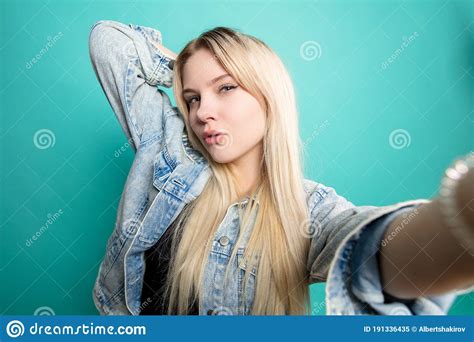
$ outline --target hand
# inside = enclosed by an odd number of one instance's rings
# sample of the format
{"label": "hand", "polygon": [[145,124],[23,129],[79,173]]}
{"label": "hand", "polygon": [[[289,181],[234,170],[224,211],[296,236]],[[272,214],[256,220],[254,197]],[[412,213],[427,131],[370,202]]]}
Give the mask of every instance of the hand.
{"label": "hand", "polygon": [[474,155],[472,153],[454,161],[452,165],[447,170],[441,184],[439,199],[440,206],[439,207],[443,222],[451,232],[457,238],[458,242],[468,250],[473,257],[474,255],[474,212],[472,205],[474,202]]}
{"label": "hand", "polygon": [[457,205],[460,210],[460,214],[464,222],[474,231],[474,169],[471,168],[468,172],[465,177],[460,180],[457,189],[456,193],[457,197]]}
{"label": "hand", "polygon": [[177,54],[168,49],[163,45],[162,44],[154,43],[154,44],[159,51],[165,56],[173,60],[174,60],[177,58]]}

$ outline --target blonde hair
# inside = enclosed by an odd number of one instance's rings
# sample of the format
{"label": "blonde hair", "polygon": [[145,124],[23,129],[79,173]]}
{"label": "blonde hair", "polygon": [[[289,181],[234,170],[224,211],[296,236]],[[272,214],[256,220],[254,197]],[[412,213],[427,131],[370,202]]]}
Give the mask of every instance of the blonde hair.
{"label": "blonde hair", "polygon": [[[203,273],[216,231],[224,217],[229,206],[238,199],[236,180],[229,167],[215,162],[190,127],[188,107],[182,95],[183,68],[188,59],[199,49],[206,49],[212,53],[217,61],[236,81],[243,88],[258,100],[266,114],[266,127],[263,140],[263,148],[261,182],[255,194],[256,201],[250,200],[246,208],[239,206],[241,216],[239,237],[235,247],[239,246],[245,230],[250,228],[250,235],[242,260],[247,271],[257,267],[254,302],[250,314],[255,315],[299,315],[308,314],[309,304],[309,290],[307,262],[309,246],[309,238],[303,232],[307,231],[308,221],[308,211],[303,184],[301,145],[298,127],[298,118],[292,81],[279,57],[264,43],[256,38],[225,27],[218,27],[203,33],[186,45],[175,60],[173,89],[178,108],[183,115],[190,143],[208,160],[212,175],[199,197],[184,209],[177,220],[177,234],[181,235],[179,244],[174,240],[172,248],[176,251],[170,265],[165,292],[168,301],[168,313],[187,314],[195,301],[203,302]],[[246,286],[250,272],[245,272],[243,296],[247,295]],[[232,252],[228,265],[232,265],[236,257],[237,247]],[[256,214],[253,228],[248,224]],[[230,276],[227,268],[225,279]]]}

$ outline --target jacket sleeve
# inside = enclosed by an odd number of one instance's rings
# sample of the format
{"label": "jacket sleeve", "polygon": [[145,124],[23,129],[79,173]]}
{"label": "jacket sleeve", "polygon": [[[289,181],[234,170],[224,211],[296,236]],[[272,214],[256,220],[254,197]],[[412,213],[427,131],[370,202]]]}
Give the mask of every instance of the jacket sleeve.
{"label": "jacket sleeve", "polygon": [[425,296],[407,300],[394,297],[384,292],[380,278],[379,257],[380,246],[384,243],[383,238],[387,227],[398,215],[402,215],[405,220],[401,224],[411,221],[412,215],[417,215],[411,210],[422,204],[415,205],[396,210],[375,220],[350,237],[342,249],[348,248],[355,243],[350,261],[344,266],[338,270],[334,270],[331,276],[337,277],[344,272],[344,268],[348,269],[352,275],[350,283],[347,278],[345,284],[339,284],[342,288],[346,286],[353,295],[353,307],[359,307],[362,313],[372,313],[384,315],[445,315],[458,295],[470,290],[462,289],[435,296]]}
{"label": "jacket sleeve", "polygon": [[169,98],[158,86],[171,87],[173,74],[170,68],[171,58],[167,56],[158,48],[157,44],[162,44],[161,33],[155,29],[131,24],[127,25],[115,21],[103,20],[97,22],[92,26],[89,36],[89,49],[92,66],[103,90],[129,142],[135,151],[141,143],[149,139],[162,135],[164,117],[167,109],[171,108]]}
{"label": "jacket sleeve", "polygon": [[380,314],[384,315],[399,314],[442,314],[446,312],[456,295],[451,293],[441,296],[429,298],[420,298],[409,302],[388,297],[383,291],[380,282],[380,277],[377,260],[377,253],[381,245],[383,234],[395,217],[429,201],[424,199],[402,202],[392,205],[379,207],[375,206],[356,206],[342,196],[338,195],[333,188],[319,184],[310,198],[310,214],[312,235],[307,265],[310,272],[310,283],[326,282],[326,308],[327,314],[343,314],[347,315],[362,314]]}

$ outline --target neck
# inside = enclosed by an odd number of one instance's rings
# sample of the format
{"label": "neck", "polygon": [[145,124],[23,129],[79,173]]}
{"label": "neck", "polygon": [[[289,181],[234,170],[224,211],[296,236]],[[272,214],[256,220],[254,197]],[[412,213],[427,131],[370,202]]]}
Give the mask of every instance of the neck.
{"label": "neck", "polygon": [[229,165],[237,180],[237,189],[239,198],[250,196],[255,192],[261,180],[262,170],[262,155],[263,153],[261,144],[260,144],[239,159],[232,162]]}

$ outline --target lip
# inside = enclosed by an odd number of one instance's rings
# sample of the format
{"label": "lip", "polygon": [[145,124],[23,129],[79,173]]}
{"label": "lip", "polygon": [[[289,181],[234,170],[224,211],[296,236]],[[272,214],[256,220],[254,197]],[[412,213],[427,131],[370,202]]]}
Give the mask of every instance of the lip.
{"label": "lip", "polygon": [[204,132],[202,136],[203,140],[209,145],[212,145],[217,143],[217,137],[226,133],[216,130],[208,130]]}
{"label": "lip", "polygon": [[219,134],[214,135],[206,137],[204,140],[205,140],[206,144],[211,145],[217,144],[218,142],[218,138],[224,134],[219,133]]}

